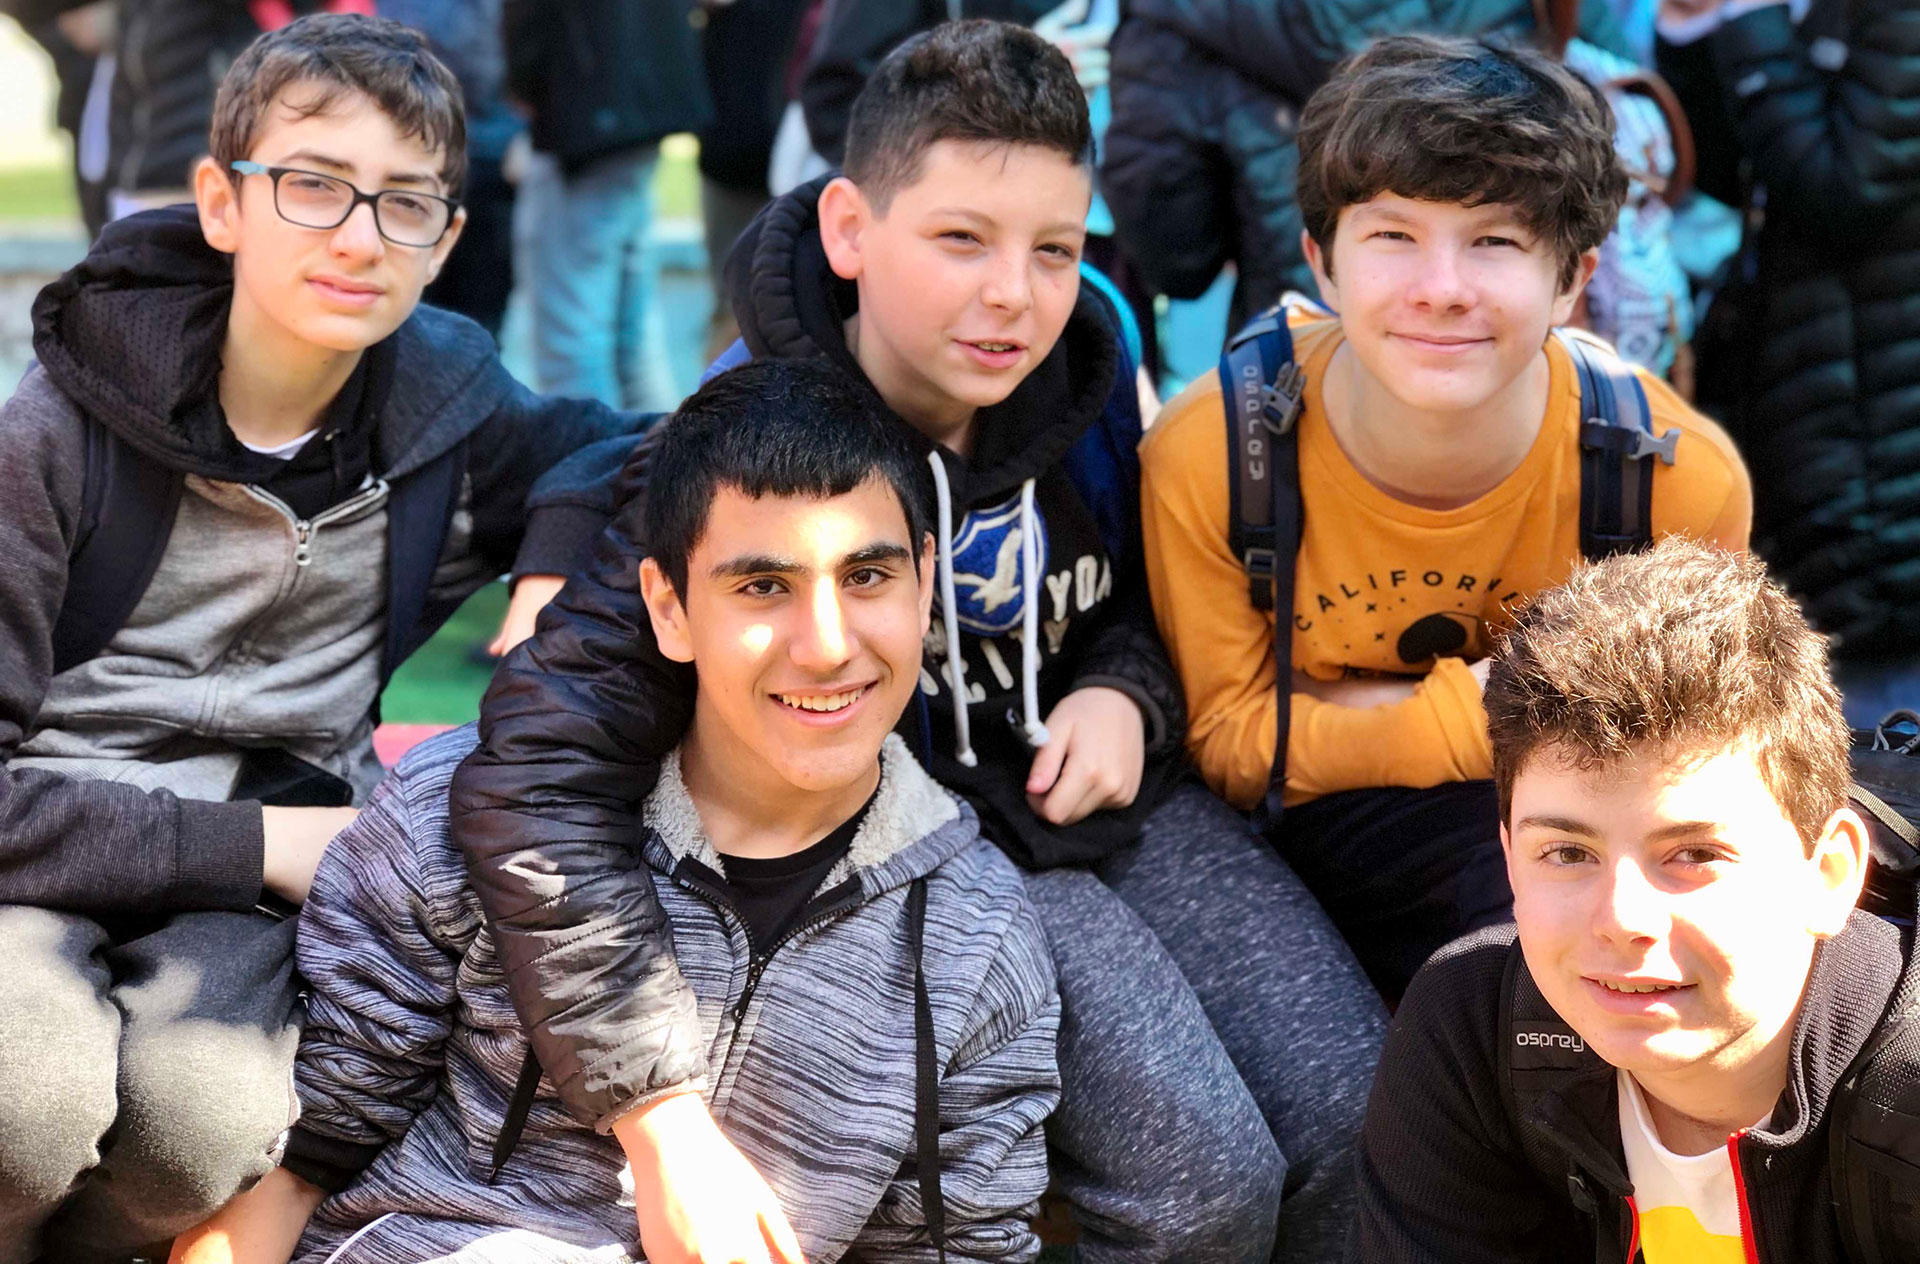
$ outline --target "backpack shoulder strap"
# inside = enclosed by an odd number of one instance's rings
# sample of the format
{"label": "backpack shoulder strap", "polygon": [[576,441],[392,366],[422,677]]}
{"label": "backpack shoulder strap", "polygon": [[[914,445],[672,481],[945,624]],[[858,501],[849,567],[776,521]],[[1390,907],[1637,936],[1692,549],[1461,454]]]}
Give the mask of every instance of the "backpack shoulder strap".
{"label": "backpack shoulder strap", "polygon": [[1563,1153],[1540,1128],[1535,1104],[1544,1096],[1564,1088],[1570,1079],[1567,1073],[1584,1065],[1585,1042],[1550,1008],[1525,969],[1522,948],[1517,938],[1510,947],[1501,984],[1501,1021],[1497,1057],[1502,1096],[1516,1137],[1530,1166],[1542,1174],[1567,1169]]}
{"label": "backpack shoulder strap", "polygon": [[1555,333],[1572,360],[1581,393],[1580,457],[1581,477],[1580,545],[1582,556],[1591,561],[1643,548],[1652,542],[1651,513],[1654,457],[1672,466],[1680,433],[1678,428],[1656,435],[1646,392],[1636,371],[1601,341],[1577,330],[1559,329]]}
{"label": "backpack shoulder strap", "polygon": [[1835,1212],[1847,1258],[1855,1264],[1889,1264],[1920,1259],[1920,973],[1909,938],[1906,967],[1877,1029],[1841,1078],[1829,1106],[1829,1169]]}
{"label": "backpack shoulder strap", "polygon": [[53,633],[53,670],[56,675],[99,655],[132,614],[157,569],[169,538],[184,481],[182,476],[138,452],[95,419],[87,418],[82,508],[74,545],[69,557],[67,585]]}
{"label": "backpack shoulder strap", "polygon": [[1259,315],[1231,339],[1219,363],[1229,455],[1229,547],[1244,565],[1251,605],[1275,615],[1273,646],[1277,698],[1275,750],[1267,795],[1262,807],[1263,826],[1271,825],[1280,814],[1290,725],[1292,622],[1295,562],[1304,526],[1295,427],[1303,407],[1305,375],[1297,363],[1283,305]]}

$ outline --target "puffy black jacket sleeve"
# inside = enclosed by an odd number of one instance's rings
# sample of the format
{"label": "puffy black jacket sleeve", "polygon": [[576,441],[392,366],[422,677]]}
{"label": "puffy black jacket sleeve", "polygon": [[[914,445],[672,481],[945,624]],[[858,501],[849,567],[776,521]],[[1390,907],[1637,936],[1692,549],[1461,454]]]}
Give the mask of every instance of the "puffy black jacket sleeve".
{"label": "puffy black jacket sleeve", "polygon": [[705,1059],[693,994],[680,975],[667,922],[637,847],[638,816],[664,755],[677,744],[692,716],[692,671],[659,655],[638,594],[639,524],[648,445],[642,442],[620,476],[623,509],[596,546],[593,560],[541,614],[536,633],[503,661],[483,702],[479,746],[455,774],[449,824],[493,930],[515,1004],[541,1063],[570,1112],[600,1128],[658,1096],[704,1083]]}
{"label": "puffy black jacket sleeve", "polygon": [[[1864,0],[1852,6],[1845,64],[1830,73],[1817,68],[1784,3],[1746,13],[1703,38],[1709,46],[1722,99],[1756,183],[1766,186],[1770,206],[1787,212],[1800,235],[1854,253],[1861,240],[1879,233],[1920,198],[1920,148],[1916,148],[1912,110],[1916,69],[1920,67],[1920,18],[1912,4],[1889,0]],[[1689,100],[1690,113],[1705,104]]]}
{"label": "puffy black jacket sleeve", "polygon": [[1569,1205],[1555,1207],[1527,1163],[1509,1121],[1500,1088],[1496,1052],[1502,977],[1514,929],[1509,925],[1481,932],[1444,949],[1417,974],[1397,1011],[1375,1077],[1359,1146],[1359,1204],[1345,1255],[1350,1264],[1553,1264],[1583,1257],[1573,1252],[1575,1218]]}

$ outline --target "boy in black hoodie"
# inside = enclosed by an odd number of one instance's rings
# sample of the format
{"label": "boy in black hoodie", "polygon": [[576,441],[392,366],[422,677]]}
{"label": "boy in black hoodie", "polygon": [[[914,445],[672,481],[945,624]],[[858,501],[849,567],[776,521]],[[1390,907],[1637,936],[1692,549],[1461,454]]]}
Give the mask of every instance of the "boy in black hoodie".
{"label": "boy in black hoodie", "polygon": [[289,1077],[296,1035],[291,922],[255,910],[302,900],[322,851],[381,775],[370,745],[375,702],[386,677],[472,591],[504,570],[565,572],[583,551],[563,514],[527,525],[531,482],[580,445],[633,429],[632,420],[592,406],[541,403],[509,379],[477,325],[416,304],[460,232],[464,134],[458,87],[416,35],[392,22],[319,16],[261,37],[228,72],[193,207],[150,212],[111,225],[86,261],[42,292],[33,309],[38,363],[0,413],[0,949],[10,966],[0,981],[0,1258],[115,1259],[195,1223],[268,1168],[295,1109]]}
{"label": "boy in black hoodie", "polygon": [[[1911,1066],[1912,945],[1895,924],[1855,908],[1869,861],[1866,824],[1849,806],[1849,733],[1827,670],[1825,644],[1759,562],[1672,537],[1645,553],[1615,557],[1536,597],[1494,660],[1484,694],[1516,925],[1478,932],[1437,953],[1407,990],[1380,1066],[1362,1140],[1361,1209],[1346,1257],[1358,1264],[1529,1264],[1581,1260],[1679,1264],[1742,1260],[1826,1264],[1913,1256],[1850,1254],[1835,1214],[1836,1194],[1875,1216],[1878,1233],[1911,1228],[1911,1209],[1892,1206],[1912,1168],[1847,1147],[1847,1159],[1873,1174],[1857,1183],[1831,1178],[1837,1092],[1857,1054],[1893,1021],[1908,1024],[1888,1066]],[[1860,1100],[1859,1130],[1895,1154],[1912,1143],[1910,1118]]]}
{"label": "boy in black hoodie", "polygon": [[[884,61],[854,112],[845,175],[809,185],[770,206],[732,252],[729,277],[743,355],[825,358],[875,394],[935,473],[939,584],[920,697],[903,726],[935,775],[974,803],[988,835],[1024,866],[1061,976],[1063,1105],[1050,1126],[1058,1180],[1079,1212],[1084,1259],[1268,1260],[1279,1218],[1288,1258],[1324,1260],[1342,1237],[1351,1197],[1349,1144],[1382,1025],[1376,1000],[1316,905],[1227,808],[1182,778],[1180,694],[1148,611],[1138,524],[1137,407],[1112,308],[1078,278],[1090,186],[1086,102],[1065,58],[1037,35],[1004,23],[948,24],[905,44]],[[483,744],[455,784],[453,814],[541,1062],[569,1107],[627,1145],[648,1258],[678,1264],[778,1206],[703,1117],[695,1090],[708,1072],[654,897],[627,850],[637,802],[684,725],[685,683],[659,658],[635,594],[644,450],[622,475],[633,495],[586,576],[577,577],[497,677],[483,714]]]}

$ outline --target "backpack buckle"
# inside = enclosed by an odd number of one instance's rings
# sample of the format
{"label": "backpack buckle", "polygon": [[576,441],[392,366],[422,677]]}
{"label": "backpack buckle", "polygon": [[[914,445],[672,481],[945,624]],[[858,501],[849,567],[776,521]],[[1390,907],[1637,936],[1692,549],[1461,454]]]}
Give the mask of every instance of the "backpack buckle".
{"label": "backpack buckle", "polygon": [[1270,582],[1275,572],[1276,564],[1276,551],[1269,547],[1249,546],[1243,553],[1243,567],[1251,580],[1266,582]]}
{"label": "backpack buckle", "polygon": [[1680,431],[1677,427],[1657,436],[1639,428],[1612,424],[1598,418],[1589,418],[1582,427],[1581,444],[1585,448],[1615,453],[1626,459],[1635,461],[1658,456],[1668,467],[1675,464]]}
{"label": "backpack buckle", "polygon": [[1273,435],[1283,437],[1289,434],[1302,412],[1306,377],[1304,372],[1297,363],[1290,363],[1277,374],[1273,383],[1262,388],[1262,424]]}

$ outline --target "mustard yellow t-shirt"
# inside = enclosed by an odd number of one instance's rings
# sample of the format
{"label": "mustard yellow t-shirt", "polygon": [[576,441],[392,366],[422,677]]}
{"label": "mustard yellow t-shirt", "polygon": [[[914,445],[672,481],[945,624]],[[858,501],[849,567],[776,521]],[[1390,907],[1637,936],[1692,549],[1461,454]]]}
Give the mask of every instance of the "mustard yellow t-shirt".
{"label": "mustard yellow t-shirt", "polygon": [[[1308,378],[1298,436],[1305,528],[1296,563],[1293,666],[1322,681],[1369,674],[1420,677],[1414,696],[1401,704],[1356,709],[1293,693],[1286,781],[1289,802],[1343,790],[1380,786],[1422,787],[1492,775],[1479,686],[1466,663],[1482,657],[1528,596],[1564,580],[1579,559],[1579,390],[1568,352],[1549,340],[1549,411],[1521,466],[1491,491],[1463,507],[1439,511],[1407,505],[1377,488],[1345,457],[1325,418],[1320,385],[1343,332],[1336,320],[1295,329],[1296,355]],[[1213,790],[1244,809],[1258,803],[1269,781],[1276,730],[1272,615],[1250,605],[1242,563],[1229,551],[1227,433],[1218,376],[1209,372],[1168,403],[1143,443],[1143,533],[1155,617],[1187,693],[1190,751]],[[1752,495],[1746,470],[1729,437],[1654,377],[1642,374],[1656,431],[1681,430],[1674,466],[1655,466],[1652,523],[1655,535],[1684,534],[1737,551],[1748,546]]]}

